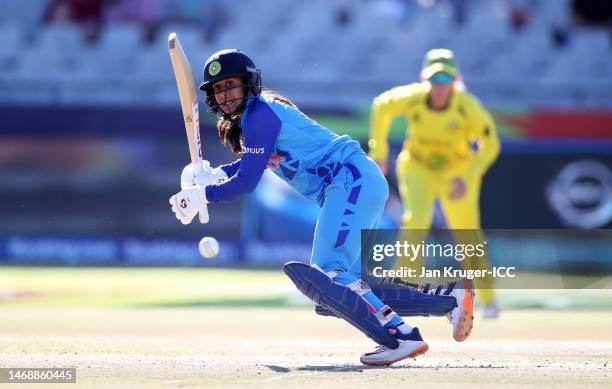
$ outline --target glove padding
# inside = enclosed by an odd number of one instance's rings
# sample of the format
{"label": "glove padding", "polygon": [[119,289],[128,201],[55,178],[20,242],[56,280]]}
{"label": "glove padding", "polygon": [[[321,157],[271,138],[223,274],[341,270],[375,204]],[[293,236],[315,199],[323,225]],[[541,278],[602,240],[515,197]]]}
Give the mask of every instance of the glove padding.
{"label": "glove padding", "polygon": [[169,202],[176,218],[181,221],[182,224],[189,224],[200,210],[205,208],[208,202],[205,195],[204,187],[195,184],[194,186],[184,189],[170,198]]}
{"label": "glove padding", "polygon": [[188,164],[183,170],[181,174],[181,189],[185,189],[192,186],[197,185],[204,187],[209,185],[221,183],[228,178],[224,170],[219,167],[212,169],[211,170],[209,161],[203,159],[200,166],[196,165],[195,170],[193,164]]}
{"label": "glove padding", "polygon": [[[198,185],[203,189],[209,185],[220,183],[227,180],[227,175],[224,170],[219,167],[211,170],[209,161],[203,159],[201,162],[194,164],[188,164],[183,170],[181,174],[181,189],[186,189]],[[199,213],[199,219],[202,224],[207,223],[209,219],[208,210],[206,204],[204,204]]]}

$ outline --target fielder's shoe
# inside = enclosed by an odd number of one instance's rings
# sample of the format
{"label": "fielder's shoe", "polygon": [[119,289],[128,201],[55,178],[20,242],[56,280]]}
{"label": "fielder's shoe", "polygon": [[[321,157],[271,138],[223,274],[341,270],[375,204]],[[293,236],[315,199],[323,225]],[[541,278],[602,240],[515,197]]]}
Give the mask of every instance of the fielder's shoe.
{"label": "fielder's shoe", "polygon": [[456,341],[461,342],[465,340],[470,335],[473,325],[473,301],[475,294],[471,281],[467,280],[462,280],[456,284],[450,295],[455,297],[457,305],[447,316],[452,325],[453,331],[453,336]]}
{"label": "fielder's shoe", "polygon": [[497,301],[495,299],[488,303],[483,305],[482,312],[482,317],[485,319],[495,319],[499,316],[501,309]]}
{"label": "fielder's shoe", "polygon": [[413,358],[428,351],[428,345],[422,338],[419,332],[418,328],[414,328],[410,334],[397,336],[399,347],[395,349],[392,349],[384,345],[380,345],[372,352],[366,353],[361,356],[360,360],[363,364],[368,365],[377,366],[390,365],[401,360],[408,358]]}

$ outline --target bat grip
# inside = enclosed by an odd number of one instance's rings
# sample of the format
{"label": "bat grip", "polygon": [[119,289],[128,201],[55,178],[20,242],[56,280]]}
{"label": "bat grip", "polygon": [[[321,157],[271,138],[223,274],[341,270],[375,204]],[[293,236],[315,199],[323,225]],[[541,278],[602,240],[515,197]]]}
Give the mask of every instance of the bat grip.
{"label": "bat grip", "polygon": [[209,215],[208,211],[207,204],[203,204],[199,211],[199,220],[201,224],[205,224],[208,223],[209,219]]}
{"label": "bat grip", "polygon": [[[205,224],[208,223],[209,219],[209,215],[207,205],[205,202],[199,210],[199,220],[201,224]],[[201,159],[196,159],[196,161],[192,162],[192,164],[194,175],[197,175],[205,171],[204,166],[207,163],[203,163]],[[208,166],[206,167],[209,167],[209,163]]]}

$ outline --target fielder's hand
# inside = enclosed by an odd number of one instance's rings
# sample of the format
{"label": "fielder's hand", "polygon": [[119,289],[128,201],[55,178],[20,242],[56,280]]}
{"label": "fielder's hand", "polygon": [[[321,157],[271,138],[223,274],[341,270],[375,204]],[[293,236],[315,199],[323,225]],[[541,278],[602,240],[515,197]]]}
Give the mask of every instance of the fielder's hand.
{"label": "fielder's hand", "polygon": [[172,196],[169,201],[176,218],[181,221],[182,224],[189,224],[200,210],[205,208],[208,202],[205,195],[204,187],[197,185],[184,189],[180,192]]}
{"label": "fielder's hand", "polygon": [[448,192],[448,197],[452,200],[458,200],[462,198],[465,194],[467,190],[467,186],[465,182],[462,178],[458,177],[454,177],[451,182],[451,189],[449,193]]}

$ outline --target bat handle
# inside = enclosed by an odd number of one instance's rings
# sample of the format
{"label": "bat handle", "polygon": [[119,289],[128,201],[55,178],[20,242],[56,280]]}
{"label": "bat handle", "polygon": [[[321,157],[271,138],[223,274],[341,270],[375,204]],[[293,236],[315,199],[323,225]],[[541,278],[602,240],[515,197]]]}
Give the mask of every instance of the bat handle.
{"label": "bat handle", "polygon": [[[200,208],[199,213],[199,219],[200,223],[204,224],[208,223],[209,219],[209,214],[207,204],[205,204]],[[203,172],[204,168],[202,161],[202,160],[198,159],[194,162],[192,162],[193,170],[195,175],[199,174],[199,173]]]}
{"label": "bat handle", "polygon": [[199,220],[201,224],[205,224],[208,223],[209,219],[209,215],[207,205],[205,203],[199,211]]}

